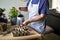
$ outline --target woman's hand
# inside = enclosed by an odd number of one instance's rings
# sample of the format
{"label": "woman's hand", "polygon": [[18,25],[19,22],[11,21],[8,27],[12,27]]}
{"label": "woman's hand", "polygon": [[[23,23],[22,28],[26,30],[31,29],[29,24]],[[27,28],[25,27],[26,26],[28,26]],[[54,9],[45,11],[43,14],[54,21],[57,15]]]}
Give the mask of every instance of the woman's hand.
{"label": "woman's hand", "polygon": [[25,26],[29,24],[30,23],[32,22],[29,20],[27,20],[23,22],[22,26]]}
{"label": "woman's hand", "polygon": [[22,11],[27,11],[27,7],[19,7],[19,10]]}

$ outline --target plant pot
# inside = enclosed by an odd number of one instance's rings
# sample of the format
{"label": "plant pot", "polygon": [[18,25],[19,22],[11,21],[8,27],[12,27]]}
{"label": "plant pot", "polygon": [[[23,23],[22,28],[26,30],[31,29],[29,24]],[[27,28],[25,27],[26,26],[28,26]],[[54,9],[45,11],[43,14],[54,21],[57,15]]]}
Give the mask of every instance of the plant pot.
{"label": "plant pot", "polygon": [[17,19],[18,18],[11,18],[10,21],[11,21],[11,25],[16,25]]}

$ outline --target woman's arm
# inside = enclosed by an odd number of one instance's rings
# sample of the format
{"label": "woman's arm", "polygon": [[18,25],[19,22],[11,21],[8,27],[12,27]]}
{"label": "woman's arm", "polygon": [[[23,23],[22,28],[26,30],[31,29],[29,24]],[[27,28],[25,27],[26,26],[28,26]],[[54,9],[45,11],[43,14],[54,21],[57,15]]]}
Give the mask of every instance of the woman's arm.
{"label": "woman's arm", "polygon": [[40,21],[41,20],[45,18],[46,14],[39,14],[41,15],[37,16],[34,18],[24,21],[22,25],[26,25],[32,22]]}

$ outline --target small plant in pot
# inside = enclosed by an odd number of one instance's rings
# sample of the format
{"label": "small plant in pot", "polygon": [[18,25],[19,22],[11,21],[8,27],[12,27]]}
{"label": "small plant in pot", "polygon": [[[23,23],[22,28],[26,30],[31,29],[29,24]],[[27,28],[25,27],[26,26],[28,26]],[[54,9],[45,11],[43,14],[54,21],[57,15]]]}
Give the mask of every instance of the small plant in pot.
{"label": "small plant in pot", "polygon": [[18,11],[15,7],[12,7],[12,9],[10,9],[9,16],[11,23],[11,25],[15,25],[17,21]]}
{"label": "small plant in pot", "polygon": [[0,8],[0,22],[8,23],[7,22],[7,18],[3,12],[5,11],[5,8]]}
{"label": "small plant in pot", "polygon": [[7,18],[3,12],[5,11],[5,8],[0,8],[0,31],[3,32],[7,30],[7,20],[8,22]]}

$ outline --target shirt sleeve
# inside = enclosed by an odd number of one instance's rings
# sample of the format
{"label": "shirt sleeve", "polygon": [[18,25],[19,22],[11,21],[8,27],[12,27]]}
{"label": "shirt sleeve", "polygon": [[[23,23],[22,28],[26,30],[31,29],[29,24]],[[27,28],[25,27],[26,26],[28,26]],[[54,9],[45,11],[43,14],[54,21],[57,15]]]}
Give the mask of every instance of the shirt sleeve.
{"label": "shirt sleeve", "polygon": [[50,14],[48,13],[49,11],[49,5],[48,0],[45,0],[43,4],[42,5],[41,9],[39,9],[39,14]]}

